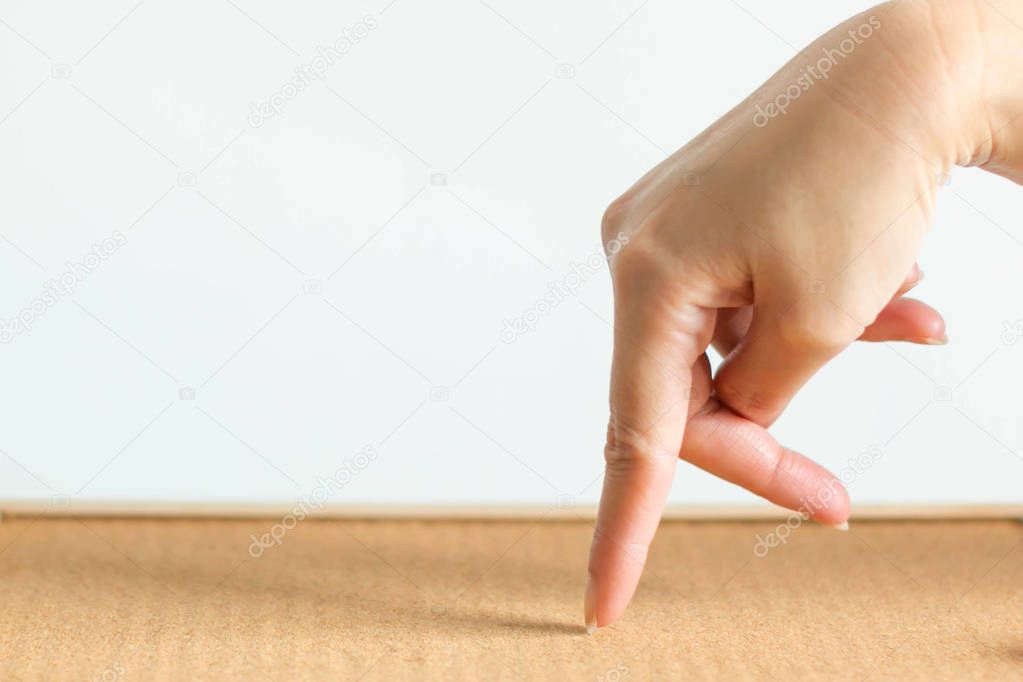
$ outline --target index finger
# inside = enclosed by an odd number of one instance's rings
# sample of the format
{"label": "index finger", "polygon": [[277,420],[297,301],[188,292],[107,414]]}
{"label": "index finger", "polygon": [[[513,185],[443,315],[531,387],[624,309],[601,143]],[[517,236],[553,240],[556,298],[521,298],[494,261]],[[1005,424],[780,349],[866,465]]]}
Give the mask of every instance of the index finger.
{"label": "index finger", "polygon": [[661,518],[674,475],[689,407],[689,394],[692,383],[692,366],[710,341],[697,332],[713,328],[713,313],[694,306],[668,312],[646,304],[639,306],[617,305],[610,399],[611,413],[605,450],[605,478],[589,562],[589,579],[585,599],[585,618],[588,632],[611,623],[621,615],[634,593],[645,563],[648,549]]}

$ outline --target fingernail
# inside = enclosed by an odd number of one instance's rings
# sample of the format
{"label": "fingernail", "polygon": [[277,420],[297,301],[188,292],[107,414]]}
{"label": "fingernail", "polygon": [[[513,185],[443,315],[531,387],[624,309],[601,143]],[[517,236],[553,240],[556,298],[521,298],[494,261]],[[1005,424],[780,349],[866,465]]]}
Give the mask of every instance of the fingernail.
{"label": "fingernail", "polygon": [[924,342],[929,345],[940,346],[947,345],[949,341],[947,334],[939,338],[925,339]]}
{"label": "fingernail", "polygon": [[832,527],[837,530],[845,532],[849,530],[849,526],[848,521],[844,521],[838,524],[834,524]]}
{"label": "fingernail", "polygon": [[596,589],[591,577],[588,582],[585,594],[584,605],[584,613],[587,635],[591,635],[596,631],[597,627],[596,600]]}

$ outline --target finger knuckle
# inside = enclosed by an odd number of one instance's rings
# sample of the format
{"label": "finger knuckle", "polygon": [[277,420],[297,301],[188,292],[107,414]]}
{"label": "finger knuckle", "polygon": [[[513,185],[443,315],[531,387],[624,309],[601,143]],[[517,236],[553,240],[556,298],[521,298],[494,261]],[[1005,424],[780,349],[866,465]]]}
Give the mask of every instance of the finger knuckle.
{"label": "finger knuckle", "polygon": [[719,396],[723,403],[735,412],[748,418],[758,423],[767,423],[774,420],[775,416],[784,408],[784,399],[779,397],[776,392],[761,391],[751,387],[740,386],[733,381],[721,381],[718,387]]}
{"label": "finger knuckle", "polygon": [[785,346],[815,355],[828,356],[835,354],[857,338],[863,333],[865,327],[846,315],[825,313],[818,310],[800,310],[780,321],[778,334]]}
{"label": "finger knuckle", "polygon": [[631,273],[642,273],[648,271],[655,254],[654,245],[651,239],[645,238],[641,226],[642,222],[633,207],[634,202],[629,191],[610,204],[604,212],[601,222],[601,240],[613,275],[624,269]]}
{"label": "finger knuckle", "polygon": [[626,248],[621,249],[609,260],[612,276],[616,286],[616,293],[642,295],[666,291],[672,284],[674,280],[662,254],[658,252],[659,246],[643,235],[634,235]]}
{"label": "finger knuckle", "polygon": [[601,235],[602,239],[605,244],[625,228],[625,217],[628,201],[625,194],[610,203],[604,212],[601,221]]}
{"label": "finger knuckle", "polygon": [[608,440],[604,450],[605,461],[608,471],[629,470],[647,466],[660,466],[664,463],[672,461],[677,457],[677,453],[667,448],[659,447],[646,436],[631,429],[618,427],[608,434]]}

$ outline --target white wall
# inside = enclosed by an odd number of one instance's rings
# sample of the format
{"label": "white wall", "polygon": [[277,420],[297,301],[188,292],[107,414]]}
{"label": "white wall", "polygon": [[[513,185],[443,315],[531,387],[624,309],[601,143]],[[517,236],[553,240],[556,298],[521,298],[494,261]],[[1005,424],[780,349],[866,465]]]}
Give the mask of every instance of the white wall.
{"label": "white wall", "polygon": [[[598,221],[606,202],[737,102],[807,42],[868,3],[748,0],[716,3],[475,0],[275,3],[268,0],[131,0],[101,3],[3,3],[0,15],[0,318],[12,319],[104,237],[124,241],[68,294],[55,296],[27,330],[0,346],[0,499],[287,501],[306,494],[367,446],[377,453],[332,502],[553,502],[558,493],[593,502],[598,494],[609,356],[610,292],[603,270],[514,343],[501,342],[502,321],[522,315],[598,248]],[[928,277],[917,293],[944,311],[953,343],[947,348],[860,345],[815,378],[775,430],[782,439],[835,469],[876,445],[881,456],[850,485],[855,501],[1023,501],[1018,377],[1023,374],[1023,344],[1002,334],[1021,318],[1022,193],[1004,181],[962,171],[940,199],[937,223],[921,261]],[[336,65],[257,128],[250,125],[250,104],[267,100],[324,46],[365,20],[373,28]],[[751,496],[683,465],[674,493],[675,502],[746,502]],[[934,401],[938,387],[953,387],[950,401]],[[322,292],[304,293],[311,280],[322,282]]]}

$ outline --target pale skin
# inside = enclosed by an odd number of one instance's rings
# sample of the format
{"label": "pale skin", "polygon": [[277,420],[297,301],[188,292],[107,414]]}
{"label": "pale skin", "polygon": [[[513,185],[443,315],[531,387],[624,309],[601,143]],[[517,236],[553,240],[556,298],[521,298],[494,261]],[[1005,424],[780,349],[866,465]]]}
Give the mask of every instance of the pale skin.
{"label": "pale skin", "polygon": [[[954,166],[976,165],[1021,183],[1023,171],[1023,3],[1019,0],[904,0],[883,4],[840,25],[797,56],[752,96],[642,178],[607,209],[602,228],[614,285],[615,323],[605,481],[591,553],[584,613],[588,629],[610,625],[621,616],[636,590],[680,457],[779,505],[804,512],[820,523],[842,528],[850,515],[850,499],[838,480],[815,462],[777,443],[767,431],[799,389],[820,368],[856,340],[942,344],[947,340],[943,318],[931,307],[904,296],[922,277],[915,260],[928,230],[941,179]],[[758,108],[772,102],[824,55],[866,24],[853,50],[792,101],[784,114],[754,120]],[[713,377],[705,352],[711,345],[726,359]]]}

